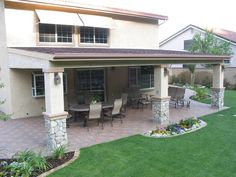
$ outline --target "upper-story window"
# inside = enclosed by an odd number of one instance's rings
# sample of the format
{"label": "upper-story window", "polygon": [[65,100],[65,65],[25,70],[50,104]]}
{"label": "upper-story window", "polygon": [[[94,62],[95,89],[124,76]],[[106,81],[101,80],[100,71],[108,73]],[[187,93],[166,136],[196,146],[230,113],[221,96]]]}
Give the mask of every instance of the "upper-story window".
{"label": "upper-story window", "polygon": [[80,41],[81,43],[85,43],[102,44],[107,44],[108,42],[108,29],[104,28],[87,27],[80,27]]}
{"label": "upper-story window", "polygon": [[184,50],[188,50],[192,47],[193,41],[194,40],[184,40]]}
{"label": "upper-story window", "polygon": [[54,42],[63,43],[72,43],[72,30],[73,30],[72,26],[63,25],[47,24],[39,24],[39,42]]}

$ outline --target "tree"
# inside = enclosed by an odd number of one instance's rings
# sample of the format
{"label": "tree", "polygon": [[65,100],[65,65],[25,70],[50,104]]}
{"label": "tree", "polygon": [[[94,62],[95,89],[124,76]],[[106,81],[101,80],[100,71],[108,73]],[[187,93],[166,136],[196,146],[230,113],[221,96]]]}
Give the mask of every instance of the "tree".
{"label": "tree", "polygon": [[[206,30],[206,32],[205,34],[201,34],[199,33],[194,35],[192,41],[193,41],[191,46],[189,49],[190,52],[197,53],[207,54],[220,55],[233,55],[232,50],[230,47],[230,42],[228,42],[221,40],[217,39],[214,35],[212,31]],[[191,85],[194,85],[195,79],[195,71],[196,65],[187,65],[188,68],[191,74]],[[206,63],[205,67],[211,67],[211,65],[207,64]]]}
{"label": "tree", "polygon": [[[5,121],[10,118],[10,115],[5,114],[0,111],[0,120],[4,120]],[[5,103],[5,100],[0,100],[0,105]],[[2,83],[0,83],[0,88],[3,88],[4,86],[4,84]]]}

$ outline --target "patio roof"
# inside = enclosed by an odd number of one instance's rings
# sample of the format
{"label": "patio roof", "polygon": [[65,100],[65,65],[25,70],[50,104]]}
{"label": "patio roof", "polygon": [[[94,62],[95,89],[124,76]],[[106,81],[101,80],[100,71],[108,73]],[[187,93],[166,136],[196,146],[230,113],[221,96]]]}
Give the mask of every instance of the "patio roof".
{"label": "patio roof", "polygon": [[38,58],[43,58],[49,61],[56,66],[77,66],[81,67],[108,66],[121,66],[144,65],[169,64],[184,63],[205,63],[212,64],[223,63],[224,59],[228,59],[232,58],[229,56],[209,55],[197,53],[192,53],[184,51],[161,50],[157,49],[132,49],[110,48],[82,48],[56,47],[17,47],[13,48],[9,48],[9,52],[11,53]]}

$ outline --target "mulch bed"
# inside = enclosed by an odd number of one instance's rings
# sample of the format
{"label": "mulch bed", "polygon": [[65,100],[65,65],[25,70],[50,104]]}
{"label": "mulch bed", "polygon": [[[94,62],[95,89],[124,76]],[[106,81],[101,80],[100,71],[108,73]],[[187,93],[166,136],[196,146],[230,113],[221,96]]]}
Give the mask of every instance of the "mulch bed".
{"label": "mulch bed", "polygon": [[[61,165],[67,162],[73,158],[75,152],[73,151],[74,152],[69,152],[65,153],[64,157],[61,159],[55,159],[51,157],[47,157],[47,161],[50,165],[48,169],[46,170],[48,171]],[[14,159],[0,159],[0,164],[3,160],[4,161],[8,162],[8,164],[14,161]],[[47,171],[45,171],[43,172],[37,172],[32,176],[30,177],[35,177],[45,172]],[[0,172],[3,172],[3,169],[0,165]]]}

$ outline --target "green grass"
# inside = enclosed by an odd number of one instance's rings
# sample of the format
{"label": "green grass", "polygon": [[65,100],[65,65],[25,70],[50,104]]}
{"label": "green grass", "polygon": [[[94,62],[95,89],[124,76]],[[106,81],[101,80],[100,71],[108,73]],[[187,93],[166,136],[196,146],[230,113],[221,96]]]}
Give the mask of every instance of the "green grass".
{"label": "green grass", "polygon": [[236,117],[232,116],[236,114],[236,106],[235,102],[236,98],[236,91],[225,91],[225,105],[232,108],[201,118],[208,123],[208,126],[194,133],[167,139],[157,139],[145,137],[138,135],[103,144],[96,145],[88,148],[81,149],[80,157],[72,164],[50,175],[50,177],[59,177],[63,176],[74,177],[219,177],[236,177]]}

